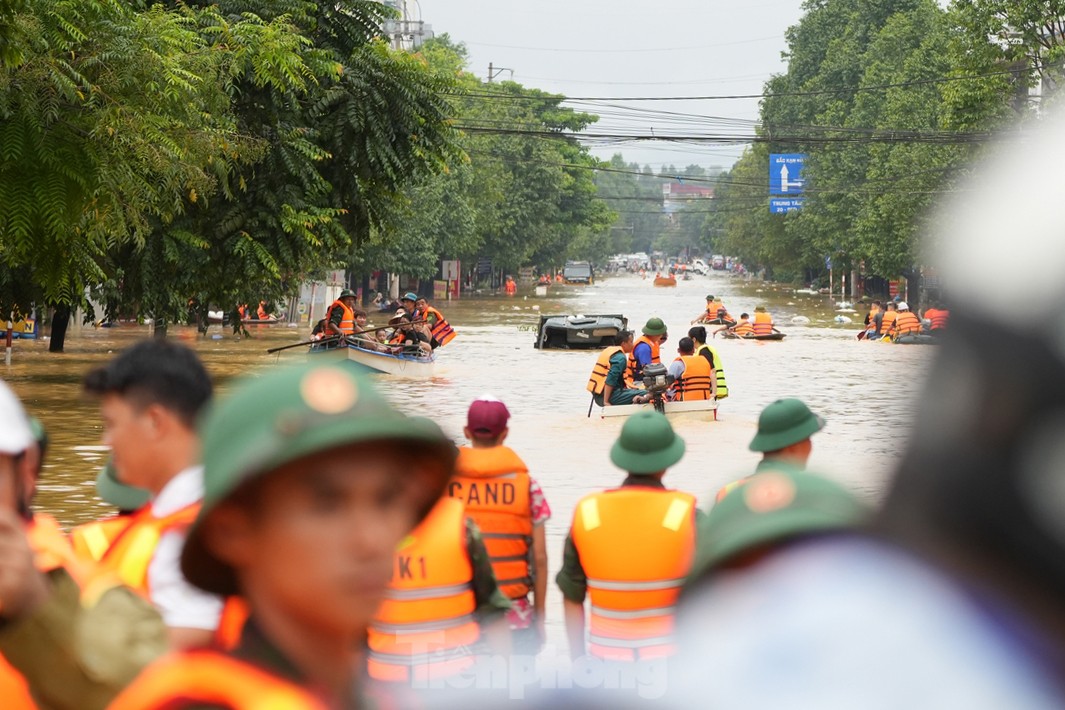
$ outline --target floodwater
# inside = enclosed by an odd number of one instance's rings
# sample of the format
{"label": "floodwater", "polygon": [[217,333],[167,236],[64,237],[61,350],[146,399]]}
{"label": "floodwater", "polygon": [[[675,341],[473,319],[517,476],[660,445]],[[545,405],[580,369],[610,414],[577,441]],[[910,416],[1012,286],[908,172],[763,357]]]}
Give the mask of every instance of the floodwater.
{"label": "floodwater", "polygon": [[[855,324],[834,324],[835,307],[827,296],[797,294],[787,288],[715,274],[678,282],[677,288],[657,288],[635,276],[619,275],[587,287],[551,287],[549,297],[477,295],[438,305],[459,333],[440,353],[433,381],[409,381],[381,376],[378,383],[403,411],[432,417],[460,444],[468,402],[487,392],[504,400],[512,414],[508,443],[522,456],[545,492],[553,513],[547,527],[550,564],[548,636],[557,644],[562,641],[561,600],[553,581],[574,507],[583,494],[618,484],[625,475],[610,463],[608,453],[624,419],[599,419],[597,407],[588,418],[587,378],[598,353],[594,351],[540,351],[533,348],[538,314],[624,313],[635,331],[651,316],[662,317],[671,330],[662,361],[672,361],[678,339],[687,333],[690,320],[703,310],[707,293],[718,294],[734,315],[765,303],[787,338],[780,343],[711,339],[723,362],[731,395],[720,404],[717,422],[706,415],[681,415],[673,424],[687,444],[686,457],[666,475],[666,485],[694,493],[705,507],[720,486],[751,471],[759,457],[746,449],[762,407],[779,397],[799,396],[828,421],[824,430],[815,436],[810,468],[832,477],[872,502],[878,498],[905,442],[917,396],[934,347],[859,342],[854,338],[864,313],[845,313]],[[65,354],[48,354],[46,341],[16,341],[13,363],[3,374],[32,412],[44,422],[52,441],[36,504],[70,526],[108,512],[94,496],[93,481],[106,453],[100,446],[101,425],[96,403],[81,394],[80,381],[86,371],[148,332],[146,327],[91,328],[71,329]],[[280,363],[300,361],[305,355],[302,347],[267,356],[265,349],[306,339],[308,328],[257,327],[252,338],[237,339],[216,325],[204,339],[191,328],[172,328],[171,334],[199,351],[223,395],[235,375],[259,373]],[[790,323],[796,315],[810,319],[806,326]]]}

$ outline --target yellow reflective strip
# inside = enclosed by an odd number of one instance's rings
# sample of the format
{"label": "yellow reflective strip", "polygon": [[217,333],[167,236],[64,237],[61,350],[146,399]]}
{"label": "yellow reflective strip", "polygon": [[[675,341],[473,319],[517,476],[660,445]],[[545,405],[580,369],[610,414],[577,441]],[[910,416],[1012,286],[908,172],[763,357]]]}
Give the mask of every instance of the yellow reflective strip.
{"label": "yellow reflective strip", "polygon": [[99,561],[107,550],[110,543],[99,524],[94,524],[81,529],[82,536],[91,557],[95,561]]}
{"label": "yellow reflective strip", "polygon": [[682,524],[690,509],[690,501],[678,499],[673,500],[662,521],[662,526],[673,531],[678,531],[681,524]]}
{"label": "yellow reflective strip", "polygon": [[131,530],[128,534],[136,535],[129,543],[123,556],[118,565],[117,574],[128,585],[136,589],[147,589],[147,581],[148,567],[160,538],[157,529],[146,527],[139,530]]}
{"label": "yellow reflective strip", "polygon": [[600,526],[600,518],[596,499],[592,498],[581,502],[580,506],[583,523],[585,530],[590,531],[595,529]]}

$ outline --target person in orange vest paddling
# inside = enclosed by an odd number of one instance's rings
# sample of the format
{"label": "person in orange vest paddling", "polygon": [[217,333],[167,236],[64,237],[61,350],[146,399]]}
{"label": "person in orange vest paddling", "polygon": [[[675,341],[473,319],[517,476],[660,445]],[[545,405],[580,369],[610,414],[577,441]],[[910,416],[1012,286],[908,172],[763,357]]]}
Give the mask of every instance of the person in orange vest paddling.
{"label": "person in orange vest paddling", "polygon": [[148,667],[115,701],[111,710],[136,710],[216,707],[321,710],[364,706],[369,686],[359,681],[367,629],[387,590],[401,540],[436,506],[452,473],[456,449],[435,424],[425,419],[409,418],[393,408],[364,376],[342,364],[308,364],[271,370],[260,377],[242,380],[201,419],[206,497],[181,553],[181,569],[189,582],[210,595],[240,595],[251,610],[236,647],[228,652],[207,648],[176,653]]}
{"label": "person in orange vest paddling", "polygon": [[[611,462],[629,474],[620,487],[587,496],[578,502],[564,549],[563,566],[555,578],[564,598],[565,622],[572,659],[584,656],[586,649],[592,656],[609,661],[632,662],[665,658],[674,653],[674,606],[683,581],[689,571],[695,549],[697,509],[694,495],[665,488],[662,481],[667,469],[684,457],[685,444],[661,413],[644,410],[628,418],[610,452]],[[585,601],[590,596],[590,618],[586,626]]]}
{"label": "person in orange vest paddling", "polygon": [[323,334],[325,338],[338,338],[342,339],[355,333],[356,327],[354,310],[356,306],[357,296],[355,292],[349,289],[343,289],[337,298],[326,311],[323,326]]}

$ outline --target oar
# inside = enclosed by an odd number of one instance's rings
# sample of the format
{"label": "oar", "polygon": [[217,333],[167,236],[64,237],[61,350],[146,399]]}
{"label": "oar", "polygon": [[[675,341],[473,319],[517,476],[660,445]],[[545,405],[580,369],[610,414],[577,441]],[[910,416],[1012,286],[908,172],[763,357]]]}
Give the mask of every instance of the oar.
{"label": "oar", "polygon": [[[268,349],[267,353],[271,354],[275,352],[297,347],[316,344],[330,343],[337,340],[343,336],[335,335],[318,340],[305,341],[289,345]],[[397,327],[395,326],[386,325],[361,331],[356,335],[384,330]],[[427,321],[423,320],[411,321],[409,325],[425,323]],[[347,338],[352,336],[345,336],[343,337]]]}
{"label": "oar", "polygon": [[591,418],[590,417],[595,400],[594,399],[594,393],[591,398],[588,410],[587,417],[587,418]]}

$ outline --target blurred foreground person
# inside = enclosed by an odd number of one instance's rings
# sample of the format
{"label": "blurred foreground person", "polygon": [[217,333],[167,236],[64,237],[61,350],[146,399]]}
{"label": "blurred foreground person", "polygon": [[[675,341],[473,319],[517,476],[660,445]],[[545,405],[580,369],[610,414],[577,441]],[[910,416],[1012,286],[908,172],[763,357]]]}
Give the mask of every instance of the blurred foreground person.
{"label": "blurred foreground person", "polygon": [[[741,571],[720,576],[690,600],[679,626],[687,631],[684,660],[671,678],[705,676],[684,688],[676,705],[757,708],[1059,708],[1065,706],[1065,349],[1061,314],[1065,305],[1065,243],[1060,237],[1060,218],[1045,207],[1065,200],[1065,186],[1055,167],[1065,158],[1065,125],[1057,119],[1039,134],[1029,130],[994,163],[974,172],[988,181],[965,191],[940,224],[938,253],[929,259],[949,287],[951,300],[971,307],[954,313],[929,373],[912,436],[869,535],[841,535],[788,545]],[[1005,233],[1014,252],[1040,256],[1011,274],[999,269]],[[995,299],[986,299],[987,274],[996,273]]]}
{"label": "blurred foreground person", "polygon": [[118,481],[113,464],[109,460],[98,473],[95,484],[97,496],[102,500],[117,509],[114,515],[80,525],[71,530],[70,539],[76,555],[80,558],[92,562],[99,562],[116,538],[134,521],[133,515],[149,502],[150,494],[146,490],[126,485]]}
{"label": "blurred foreground person", "polygon": [[0,706],[7,710],[31,710],[38,708],[89,710],[101,708],[149,662],[166,650],[166,634],[161,620],[148,603],[132,591],[109,583],[106,579],[91,580],[92,570],[79,561],[55,521],[40,515],[28,516],[26,494],[44,447],[35,439],[21,404],[7,385],[0,380],[0,654]]}
{"label": "blurred foreground person", "polygon": [[231,395],[214,405],[201,422],[206,498],[182,550],[181,568],[186,578],[200,589],[215,595],[241,595],[251,611],[236,647],[228,652],[203,648],[173,655],[148,668],[115,702],[113,710],[203,708],[356,708],[365,703],[359,681],[366,631],[392,577],[397,545],[430,511],[443,492],[455,460],[455,447],[431,421],[406,417],[391,407],[366,379],[345,366],[313,364],[275,370],[235,385]]}

